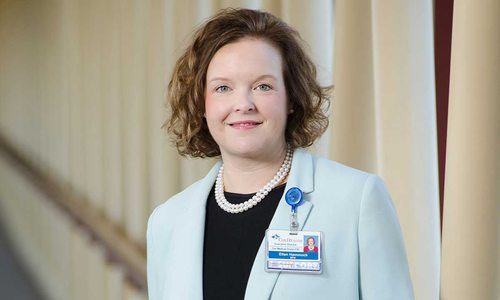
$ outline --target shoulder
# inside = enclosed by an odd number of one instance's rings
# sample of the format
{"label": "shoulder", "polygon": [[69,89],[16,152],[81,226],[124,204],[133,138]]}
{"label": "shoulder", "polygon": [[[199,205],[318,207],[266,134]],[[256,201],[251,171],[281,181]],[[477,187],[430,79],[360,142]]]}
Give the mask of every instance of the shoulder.
{"label": "shoulder", "polygon": [[164,203],[161,204],[154,210],[153,215],[158,214],[164,215],[165,214],[174,214],[179,211],[186,209],[194,201],[196,201],[192,196],[196,194],[199,190],[201,185],[202,185],[203,179],[202,179],[193,183],[183,190],[167,199]]}
{"label": "shoulder", "polygon": [[[308,177],[312,178],[312,188],[310,199],[315,205],[320,205],[326,209],[332,208],[344,210],[348,214],[352,214],[352,217],[359,216],[360,211],[363,207],[363,202],[370,201],[381,201],[393,206],[383,180],[377,175],[351,167],[330,159],[314,155],[302,149],[298,156],[303,161],[301,166],[311,165],[312,167]],[[304,176],[302,181],[307,181]]]}
{"label": "shoulder", "polygon": [[166,201],[154,209],[149,218],[148,223],[148,239],[157,234],[162,236],[166,236],[167,232],[181,215],[192,207],[198,205],[204,205],[210,191],[213,185],[220,164],[218,161],[212,168],[205,177],[195,182],[180,192],[171,197]]}
{"label": "shoulder", "polygon": [[384,216],[383,223],[393,223],[386,225],[398,227],[397,214],[391,198],[384,181],[377,175],[350,167],[335,161],[320,157],[310,154],[312,159],[314,183],[314,190],[311,197],[315,204],[339,209],[348,215],[352,212],[352,216],[357,218],[361,223],[368,223],[374,219],[377,223],[380,216]]}
{"label": "shoulder", "polygon": [[375,175],[368,172],[357,169],[343,164],[339,162],[322,157],[318,156],[312,155],[315,168],[316,172],[315,171],[316,176],[326,175],[330,175],[335,177],[335,179],[339,179],[336,177],[341,177],[348,181],[356,182],[359,181],[365,181],[369,177]]}
{"label": "shoulder", "polygon": [[184,190],[178,193],[171,197],[161,204],[154,209],[150,216],[149,221],[149,227],[157,227],[158,223],[162,221],[167,221],[175,219],[175,216],[181,212],[187,209],[191,198],[189,197],[200,183],[196,182]]}
{"label": "shoulder", "polygon": [[320,157],[315,156],[311,154],[314,171],[314,186],[313,197],[314,204],[321,205],[324,207],[331,206],[332,210],[342,211],[343,216],[349,215],[359,222],[360,227],[365,228],[367,233],[372,231],[377,228],[384,227],[387,229],[379,232],[389,231],[387,228],[392,228],[396,232],[393,236],[399,236],[399,227],[396,211],[389,193],[383,180],[377,175],[350,167],[335,161]]}
{"label": "shoulder", "polygon": [[190,197],[199,185],[198,181],[181,192],[173,196],[163,203],[154,209],[149,218],[147,226],[147,233],[148,247],[152,246],[152,242],[158,238],[162,237],[163,238],[168,237],[173,229],[173,224],[175,224],[179,215],[181,215],[188,209],[191,197]]}
{"label": "shoulder", "polygon": [[354,189],[358,191],[361,191],[371,187],[373,185],[380,186],[384,186],[383,181],[379,176],[371,173],[348,166],[339,162],[311,154],[314,173],[315,190],[326,188],[331,190],[335,187],[335,191],[345,191]]}

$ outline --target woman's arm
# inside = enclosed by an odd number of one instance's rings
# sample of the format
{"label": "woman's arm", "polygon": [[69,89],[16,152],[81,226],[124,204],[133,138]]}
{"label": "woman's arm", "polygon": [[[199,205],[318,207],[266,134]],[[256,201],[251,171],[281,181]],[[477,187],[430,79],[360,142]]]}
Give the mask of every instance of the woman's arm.
{"label": "woman's arm", "polygon": [[368,178],[365,184],[360,208],[359,227],[358,237],[359,241],[360,279],[360,298],[365,300],[378,299],[395,299],[399,300],[414,299],[413,292],[405,250],[401,231],[395,210],[385,185],[379,177],[373,175]]}
{"label": "woman's arm", "polygon": [[147,272],[148,294],[148,300],[157,300],[161,299],[158,278],[158,262],[157,264],[156,259],[154,244],[154,236],[153,231],[154,217],[156,212],[156,208],[151,215],[148,221],[147,228]]}

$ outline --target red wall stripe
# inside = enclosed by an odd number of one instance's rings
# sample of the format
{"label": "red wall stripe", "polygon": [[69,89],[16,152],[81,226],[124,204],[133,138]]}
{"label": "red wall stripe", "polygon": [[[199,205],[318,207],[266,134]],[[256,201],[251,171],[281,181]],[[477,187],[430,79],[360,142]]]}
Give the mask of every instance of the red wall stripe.
{"label": "red wall stripe", "polygon": [[437,122],[438,152],[439,172],[440,204],[441,226],[442,229],[444,205],[444,188],[445,176],[446,154],[447,124],[448,116],[449,89],[450,75],[451,42],[452,38],[453,10],[454,0],[434,0],[434,33],[435,55],[436,100]]}

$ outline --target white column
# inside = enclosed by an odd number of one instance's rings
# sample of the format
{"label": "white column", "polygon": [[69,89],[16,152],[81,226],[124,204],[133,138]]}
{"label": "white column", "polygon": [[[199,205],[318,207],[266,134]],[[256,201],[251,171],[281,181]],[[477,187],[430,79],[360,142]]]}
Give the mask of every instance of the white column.
{"label": "white column", "polygon": [[84,135],[85,151],[83,154],[85,158],[85,192],[91,202],[95,207],[100,208],[103,206],[103,160],[102,156],[103,152],[103,124],[102,104],[100,92],[101,88],[109,88],[107,87],[101,87],[101,79],[100,65],[102,62],[100,50],[105,46],[99,38],[100,32],[100,22],[98,5],[99,1],[94,0],[92,1],[87,1],[79,8],[82,12],[81,27],[82,67],[82,105],[84,117]]}
{"label": "white column", "polygon": [[459,0],[454,2],[450,87],[444,209],[443,222],[442,280],[441,299],[445,300],[486,299],[497,299],[500,295],[500,157],[500,83],[500,2],[494,0],[475,2]]}
{"label": "white column", "polygon": [[[282,6],[283,20],[298,31],[304,41],[306,42],[305,49],[317,67],[317,80],[323,86],[330,86],[333,82],[334,21],[333,8],[333,2],[326,0],[319,0],[311,2],[296,0],[284,1]],[[328,129],[326,133],[316,142],[312,150],[323,156],[328,156],[329,151],[330,129]]]}
{"label": "white column", "polygon": [[139,243],[145,243],[145,230],[147,221],[148,191],[148,169],[147,158],[148,154],[147,109],[148,105],[145,91],[146,77],[145,64],[146,60],[145,43],[145,35],[148,29],[145,25],[147,12],[141,1],[136,0],[121,4],[121,48],[121,57],[122,77],[121,81],[122,93],[122,136],[124,188],[123,194],[124,204],[124,222],[126,230],[130,238]]}
{"label": "white column", "polygon": [[440,242],[439,221],[439,205],[435,108],[434,65],[432,16],[432,2],[427,0],[413,3],[395,1],[380,3],[376,1],[337,1],[337,17],[336,87],[333,100],[333,132],[332,141],[333,157],[350,165],[379,174],[385,179],[395,204],[404,236],[416,299],[437,299],[439,291]]}

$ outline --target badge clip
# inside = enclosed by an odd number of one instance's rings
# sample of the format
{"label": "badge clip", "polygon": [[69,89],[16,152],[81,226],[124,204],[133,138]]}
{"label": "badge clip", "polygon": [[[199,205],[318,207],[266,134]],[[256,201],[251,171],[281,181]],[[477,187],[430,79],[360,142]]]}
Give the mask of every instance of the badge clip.
{"label": "badge clip", "polygon": [[285,195],[285,202],[291,206],[290,225],[290,230],[293,234],[297,232],[299,228],[299,224],[297,216],[297,207],[302,204],[304,197],[303,193],[300,189],[296,187],[292,187],[287,191]]}

